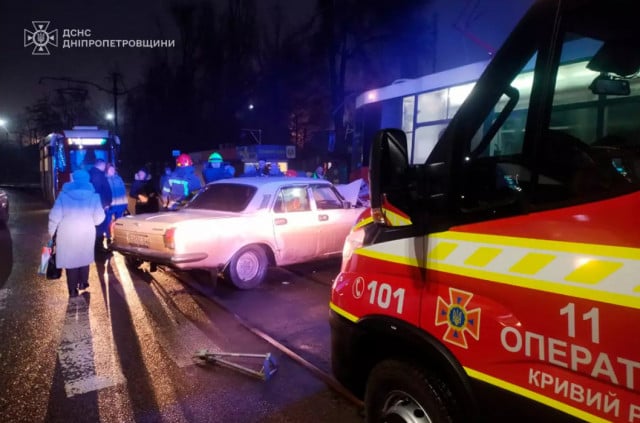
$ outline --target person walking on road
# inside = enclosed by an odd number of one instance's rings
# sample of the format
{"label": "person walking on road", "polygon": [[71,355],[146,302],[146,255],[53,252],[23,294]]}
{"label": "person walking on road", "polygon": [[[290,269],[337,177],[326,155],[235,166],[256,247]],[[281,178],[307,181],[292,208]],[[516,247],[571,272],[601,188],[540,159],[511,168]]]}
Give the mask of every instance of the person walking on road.
{"label": "person walking on road", "polygon": [[90,181],[89,173],[83,170],[77,170],[72,173],[70,182],[64,184],[61,191],[49,213],[48,230],[50,238],[56,237],[56,267],[65,269],[69,296],[74,297],[78,295],[78,290],[89,288],[89,273],[90,265],[95,259],[96,226],[105,220],[105,210],[98,195]]}
{"label": "person walking on road", "polygon": [[96,226],[96,243],[95,248],[97,252],[105,252],[104,237],[108,230],[108,225],[109,223],[106,218],[108,209],[112,201],[112,192],[105,173],[106,163],[103,159],[97,159],[93,167],[89,171],[90,179],[90,183],[94,186],[95,192],[99,195],[103,209],[105,212],[105,219]]}

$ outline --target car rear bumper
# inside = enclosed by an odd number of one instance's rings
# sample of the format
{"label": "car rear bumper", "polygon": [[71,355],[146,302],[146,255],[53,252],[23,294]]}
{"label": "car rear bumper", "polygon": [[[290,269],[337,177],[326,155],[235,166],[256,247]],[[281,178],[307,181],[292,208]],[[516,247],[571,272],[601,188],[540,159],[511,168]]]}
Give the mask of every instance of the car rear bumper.
{"label": "car rear bumper", "polygon": [[111,249],[125,255],[134,257],[144,261],[149,261],[154,263],[171,265],[180,268],[189,266],[183,266],[191,263],[199,262],[208,258],[208,254],[203,252],[195,253],[175,254],[150,251],[146,249],[138,247],[127,247],[112,245]]}

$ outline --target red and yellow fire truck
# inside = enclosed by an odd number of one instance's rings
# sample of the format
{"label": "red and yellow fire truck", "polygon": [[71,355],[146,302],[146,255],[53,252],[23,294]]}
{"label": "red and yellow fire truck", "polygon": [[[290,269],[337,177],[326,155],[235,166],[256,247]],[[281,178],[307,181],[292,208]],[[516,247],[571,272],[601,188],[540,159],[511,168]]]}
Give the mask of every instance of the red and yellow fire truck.
{"label": "red and yellow fire truck", "polygon": [[389,129],[378,132],[371,144],[370,167],[371,208],[362,215],[345,242],[341,271],[333,283],[331,296],[332,364],[336,378],[364,401],[367,422],[441,422],[482,420],[492,412],[482,398],[484,390],[494,390],[526,405],[530,400],[559,415],[594,422],[640,422],[640,325],[640,221],[640,26],[632,12],[634,3],[628,0],[542,0],[533,5],[490,62],[459,109],[438,136],[424,163],[411,163],[405,130]]}

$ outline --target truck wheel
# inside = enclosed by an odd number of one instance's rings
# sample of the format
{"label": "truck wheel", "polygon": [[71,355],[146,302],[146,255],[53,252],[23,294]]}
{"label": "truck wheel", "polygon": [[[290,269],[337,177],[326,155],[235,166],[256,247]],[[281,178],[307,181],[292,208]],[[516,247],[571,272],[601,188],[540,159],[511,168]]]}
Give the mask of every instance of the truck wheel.
{"label": "truck wheel", "polygon": [[246,290],[254,288],[263,282],[267,272],[268,263],[265,251],[260,246],[248,246],[243,248],[235,254],[231,260],[227,269],[227,275],[234,286],[239,289]]}
{"label": "truck wheel", "polygon": [[380,363],[374,367],[369,378],[365,395],[365,415],[367,423],[391,422],[408,423],[432,423],[453,422],[454,420],[447,406],[450,402],[451,393],[439,378],[419,367],[394,360],[388,360]]}

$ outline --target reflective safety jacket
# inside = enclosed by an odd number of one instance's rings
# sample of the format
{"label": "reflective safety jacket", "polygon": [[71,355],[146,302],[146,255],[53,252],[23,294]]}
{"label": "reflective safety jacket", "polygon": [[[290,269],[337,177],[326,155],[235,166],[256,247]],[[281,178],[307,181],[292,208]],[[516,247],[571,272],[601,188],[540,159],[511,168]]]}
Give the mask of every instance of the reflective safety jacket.
{"label": "reflective safety jacket", "polygon": [[196,192],[202,187],[200,179],[194,172],[193,166],[188,166],[184,167],[177,167],[167,179],[162,188],[162,198],[164,206],[179,202],[188,200]]}

